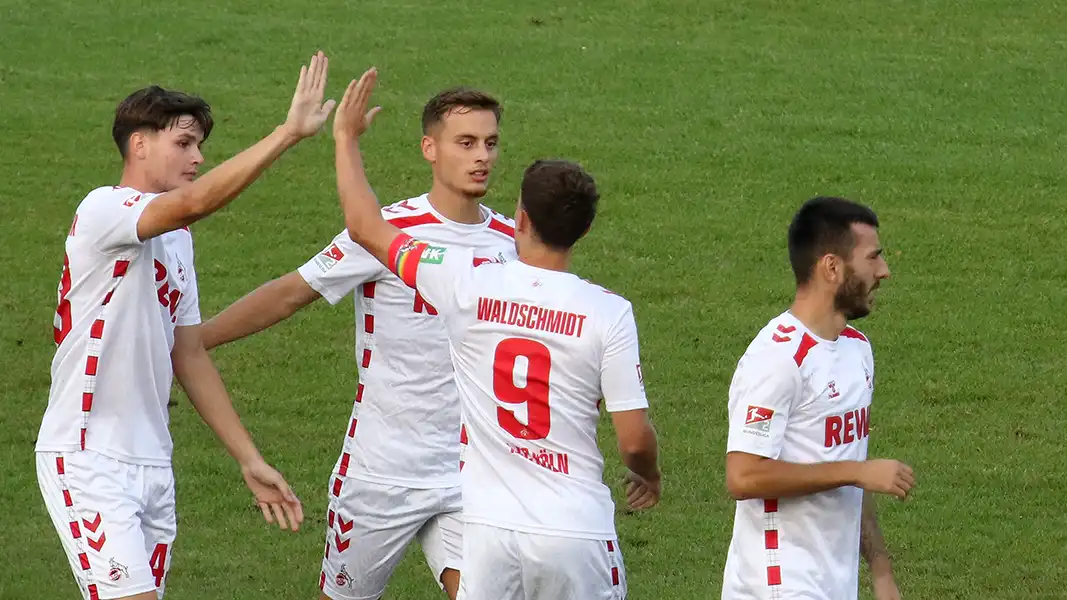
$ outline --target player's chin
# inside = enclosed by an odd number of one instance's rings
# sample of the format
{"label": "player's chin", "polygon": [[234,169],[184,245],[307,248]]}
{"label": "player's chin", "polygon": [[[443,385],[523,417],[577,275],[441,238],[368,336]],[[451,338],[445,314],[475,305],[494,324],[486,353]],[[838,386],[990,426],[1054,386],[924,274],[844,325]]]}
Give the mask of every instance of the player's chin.
{"label": "player's chin", "polygon": [[488,187],[487,182],[483,183],[471,183],[464,187],[463,191],[466,196],[473,198],[480,198],[486,195]]}

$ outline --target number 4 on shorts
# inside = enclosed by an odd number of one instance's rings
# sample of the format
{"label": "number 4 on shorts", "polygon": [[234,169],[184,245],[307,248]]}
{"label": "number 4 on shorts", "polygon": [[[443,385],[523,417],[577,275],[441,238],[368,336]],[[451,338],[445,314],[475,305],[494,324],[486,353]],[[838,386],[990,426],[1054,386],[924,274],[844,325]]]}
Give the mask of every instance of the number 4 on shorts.
{"label": "number 4 on shorts", "polygon": [[151,556],[149,565],[152,573],[155,578],[155,584],[157,588],[162,585],[166,572],[166,564],[169,545],[161,543],[156,545],[154,550]]}

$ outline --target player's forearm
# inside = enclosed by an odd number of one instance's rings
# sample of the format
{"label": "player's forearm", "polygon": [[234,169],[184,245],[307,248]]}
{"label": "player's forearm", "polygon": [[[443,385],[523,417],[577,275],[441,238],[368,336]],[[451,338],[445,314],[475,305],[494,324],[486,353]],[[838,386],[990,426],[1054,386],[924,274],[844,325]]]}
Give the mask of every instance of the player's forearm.
{"label": "player's forearm", "polygon": [[619,447],[622,462],[630,470],[641,477],[649,481],[658,481],[661,475],[658,466],[658,444],[654,428],[649,424],[636,439],[624,441],[620,438]]}
{"label": "player's forearm", "polygon": [[875,507],[875,499],[873,494],[866,492],[864,494],[861,523],[860,552],[868,566],[872,577],[893,577],[891,561],[882,533],[878,524]]}
{"label": "player's forearm", "polygon": [[205,217],[224,207],[261,175],[263,171],[287,150],[299,142],[301,138],[293,134],[284,126],[279,126],[270,134],[254,145],[219,165],[189,185],[179,190],[186,196],[192,221]]}
{"label": "player's forearm", "polygon": [[265,284],[241,298],[217,315],[205,322],[201,327],[201,331],[204,347],[210,349],[257,333],[293,315],[296,311],[310,303],[319,296],[303,280],[299,273],[293,272]]}
{"label": "player's forearm", "polygon": [[261,458],[249,434],[240,421],[218,372],[206,351],[202,347],[198,350],[185,351],[173,357],[175,375],[193,405],[203,420],[212,430],[223,444],[230,455],[242,466]]}
{"label": "player's forearm", "polygon": [[764,458],[756,459],[746,456],[744,461],[732,461],[728,454],[726,474],[727,486],[731,495],[738,500],[758,498],[778,498],[803,496],[857,483],[859,462],[847,461],[807,464],[794,463]]}
{"label": "player's forearm", "polygon": [[358,138],[346,135],[338,135],[336,142],[336,166],[338,191],[347,230],[351,239],[362,246],[384,264],[388,266],[388,248],[394,237],[400,232],[382,218],[381,209],[376,196],[365,174]]}

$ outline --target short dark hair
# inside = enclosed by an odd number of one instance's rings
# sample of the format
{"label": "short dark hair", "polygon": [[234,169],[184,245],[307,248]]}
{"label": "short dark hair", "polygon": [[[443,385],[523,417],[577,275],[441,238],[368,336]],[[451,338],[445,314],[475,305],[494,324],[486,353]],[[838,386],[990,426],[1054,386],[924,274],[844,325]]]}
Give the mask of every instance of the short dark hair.
{"label": "short dark hair", "polygon": [[594,178],[576,163],[563,160],[537,160],[525,170],[521,188],[521,206],[530,219],[534,231],[540,240],[548,246],[562,250],[568,250],[588,231],[595,216],[599,195]]}
{"label": "short dark hair", "polygon": [[145,130],[160,131],[171,126],[176,119],[186,115],[191,116],[199,125],[203,131],[205,141],[210,134],[213,127],[213,119],[209,104],[199,97],[176,91],[166,90],[159,86],[153,85],[133,92],[116,107],[112,131],[112,135],[122,157],[126,159],[130,135],[136,132]]}
{"label": "short dark hair", "polygon": [[423,109],[422,120],[423,133],[427,135],[432,127],[442,122],[447,115],[455,109],[491,110],[499,123],[503,109],[500,104],[494,97],[482,91],[466,87],[455,87],[438,93],[427,102]]}
{"label": "short dark hair", "polygon": [[847,199],[836,197],[818,196],[806,201],[796,213],[788,230],[788,247],[791,266],[798,285],[811,281],[817,261],[826,254],[834,254],[847,259],[854,249],[855,241],[852,231],[852,224],[865,224],[875,228],[879,226],[878,218],[871,208]]}

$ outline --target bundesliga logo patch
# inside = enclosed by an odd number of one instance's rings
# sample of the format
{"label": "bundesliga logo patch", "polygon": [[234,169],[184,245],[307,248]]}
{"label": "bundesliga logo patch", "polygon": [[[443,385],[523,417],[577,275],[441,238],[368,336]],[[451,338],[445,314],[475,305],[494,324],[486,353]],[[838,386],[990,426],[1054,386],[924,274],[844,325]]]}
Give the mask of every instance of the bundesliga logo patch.
{"label": "bundesliga logo patch", "polygon": [[771,420],[775,411],[762,407],[749,405],[747,409],[745,425],[745,431],[754,433],[758,435],[769,436]]}
{"label": "bundesliga logo patch", "polygon": [[326,272],[338,262],[344,258],[344,254],[336,244],[332,244],[321,253],[315,257],[314,261],[322,272]]}

